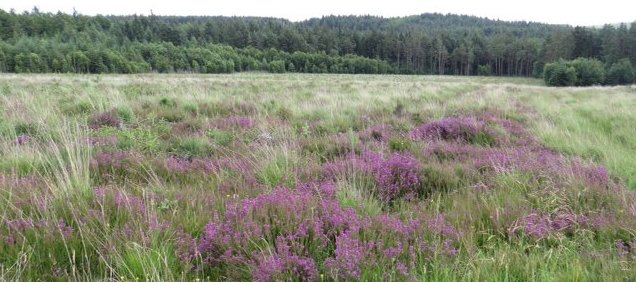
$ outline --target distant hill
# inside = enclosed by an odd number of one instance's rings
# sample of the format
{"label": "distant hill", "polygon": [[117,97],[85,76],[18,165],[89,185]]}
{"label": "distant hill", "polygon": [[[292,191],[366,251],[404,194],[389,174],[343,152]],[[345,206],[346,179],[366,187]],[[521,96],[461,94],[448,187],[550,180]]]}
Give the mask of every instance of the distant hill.
{"label": "distant hill", "polygon": [[473,16],[463,15],[432,13],[425,13],[425,14],[402,17],[391,18],[387,18],[372,16],[327,16],[320,18],[314,18],[298,23],[304,27],[315,28],[344,29],[358,31],[386,31],[391,30],[436,32],[455,31],[478,30],[484,33],[486,36],[506,32],[512,32],[519,35],[538,37],[545,37],[551,32],[570,29],[573,27],[566,25],[556,25],[532,22],[520,21],[503,21]]}

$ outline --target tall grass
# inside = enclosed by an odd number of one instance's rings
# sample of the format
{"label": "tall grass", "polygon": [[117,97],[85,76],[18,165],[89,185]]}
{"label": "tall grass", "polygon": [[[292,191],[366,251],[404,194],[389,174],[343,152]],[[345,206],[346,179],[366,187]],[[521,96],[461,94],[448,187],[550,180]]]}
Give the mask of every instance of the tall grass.
{"label": "tall grass", "polygon": [[272,280],[477,281],[543,281],[634,280],[635,273],[636,204],[629,188],[636,189],[636,129],[633,125],[636,96],[632,87],[568,89],[550,89],[531,79],[410,76],[284,75],[242,73],[234,75],[142,75],[120,76],[44,75],[0,75],[0,223],[0,280],[112,281]]}

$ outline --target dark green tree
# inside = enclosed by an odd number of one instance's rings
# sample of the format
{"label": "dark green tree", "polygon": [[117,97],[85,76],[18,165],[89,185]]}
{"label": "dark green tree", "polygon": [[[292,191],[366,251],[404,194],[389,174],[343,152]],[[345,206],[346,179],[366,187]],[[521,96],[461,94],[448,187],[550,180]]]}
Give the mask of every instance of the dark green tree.
{"label": "dark green tree", "polygon": [[634,70],[631,63],[629,59],[625,58],[611,65],[608,71],[606,79],[606,84],[613,85],[617,85],[630,84],[634,83],[635,79],[635,75]]}

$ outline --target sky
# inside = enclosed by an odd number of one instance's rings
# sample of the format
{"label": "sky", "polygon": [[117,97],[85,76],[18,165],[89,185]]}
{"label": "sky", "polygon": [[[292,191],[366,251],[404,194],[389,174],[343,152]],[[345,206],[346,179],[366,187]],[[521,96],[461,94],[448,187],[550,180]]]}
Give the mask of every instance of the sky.
{"label": "sky", "polygon": [[80,14],[91,15],[100,14],[107,15],[150,14],[151,12],[157,15],[190,15],[259,16],[285,18],[294,21],[327,15],[371,15],[389,17],[405,16],[426,13],[446,13],[463,14],[505,20],[520,20],[558,24],[597,26],[607,23],[636,22],[636,0],[577,1],[541,0],[508,1],[504,0],[392,0],[388,1],[374,0],[316,0],[312,1],[288,0],[190,0],[165,1],[151,0],[59,0],[50,1],[0,0],[0,9],[7,11],[14,8],[17,12],[30,11],[36,5],[42,12],[58,12],[72,13],[75,8]]}

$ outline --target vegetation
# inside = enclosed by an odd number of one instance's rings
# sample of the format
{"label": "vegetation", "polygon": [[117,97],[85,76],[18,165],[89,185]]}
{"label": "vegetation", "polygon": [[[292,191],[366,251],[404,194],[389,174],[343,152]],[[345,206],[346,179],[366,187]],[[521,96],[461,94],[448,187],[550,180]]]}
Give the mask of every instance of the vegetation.
{"label": "vegetation", "polygon": [[607,73],[606,83],[610,85],[619,85],[632,84],[636,78],[632,65],[630,61],[626,59],[623,59],[613,64],[612,64]]}
{"label": "vegetation", "polygon": [[[283,19],[244,17],[208,17],[128,16],[94,16],[42,13],[36,9],[19,14],[0,10],[0,72],[33,73],[128,73],[163,72],[226,73],[248,71],[324,73],[494,75],[499,76],[541,76],[545,65],[563,59],[587,58],[600,60],[608,71],[612,65],[617,64],[610,79],[600,83],[627,83],[632,79],[624,69],[626,61],[636,65],[636,24],[617,26],[607,25],[600,29],[521,22],[506,22],[466,16],[429,14],[399,18],[383,18],[367,16],[331,16],[294,23]],[[588,85],[584,78],[580,82]]]}
{"label": "vegetation", "polygon": [[[632,189],[636,189],[636,132],[634,128],[636,98],[634,86],[603,88],[547,88],[537,79],[524,78],[273,74],[247,74],[223,75],[0,75],[0,250],[0,280],[150,280],[154,281],[233,280],[375,281],[586,280],[630,281],[636,277],[636,198]],[[294,69],[274,60],[275,68]],[[623,60],[614,69],[624,68]]]}
{"label": "vegetation", "polygon": [[[572,61],[565,61],[561,60],[557,62],[548,64],[545,66],[544,77],[546,85],[553,86],[583,86],[600,85],[606,83],[614,82],[617,79],[606,80],[606,72],[601,61],[594,59],[579,58]],[[623,65],[614,66],[614,70],[613,77],[622,77],[623,80],[628,73],[627,66],[623,63]]]}

